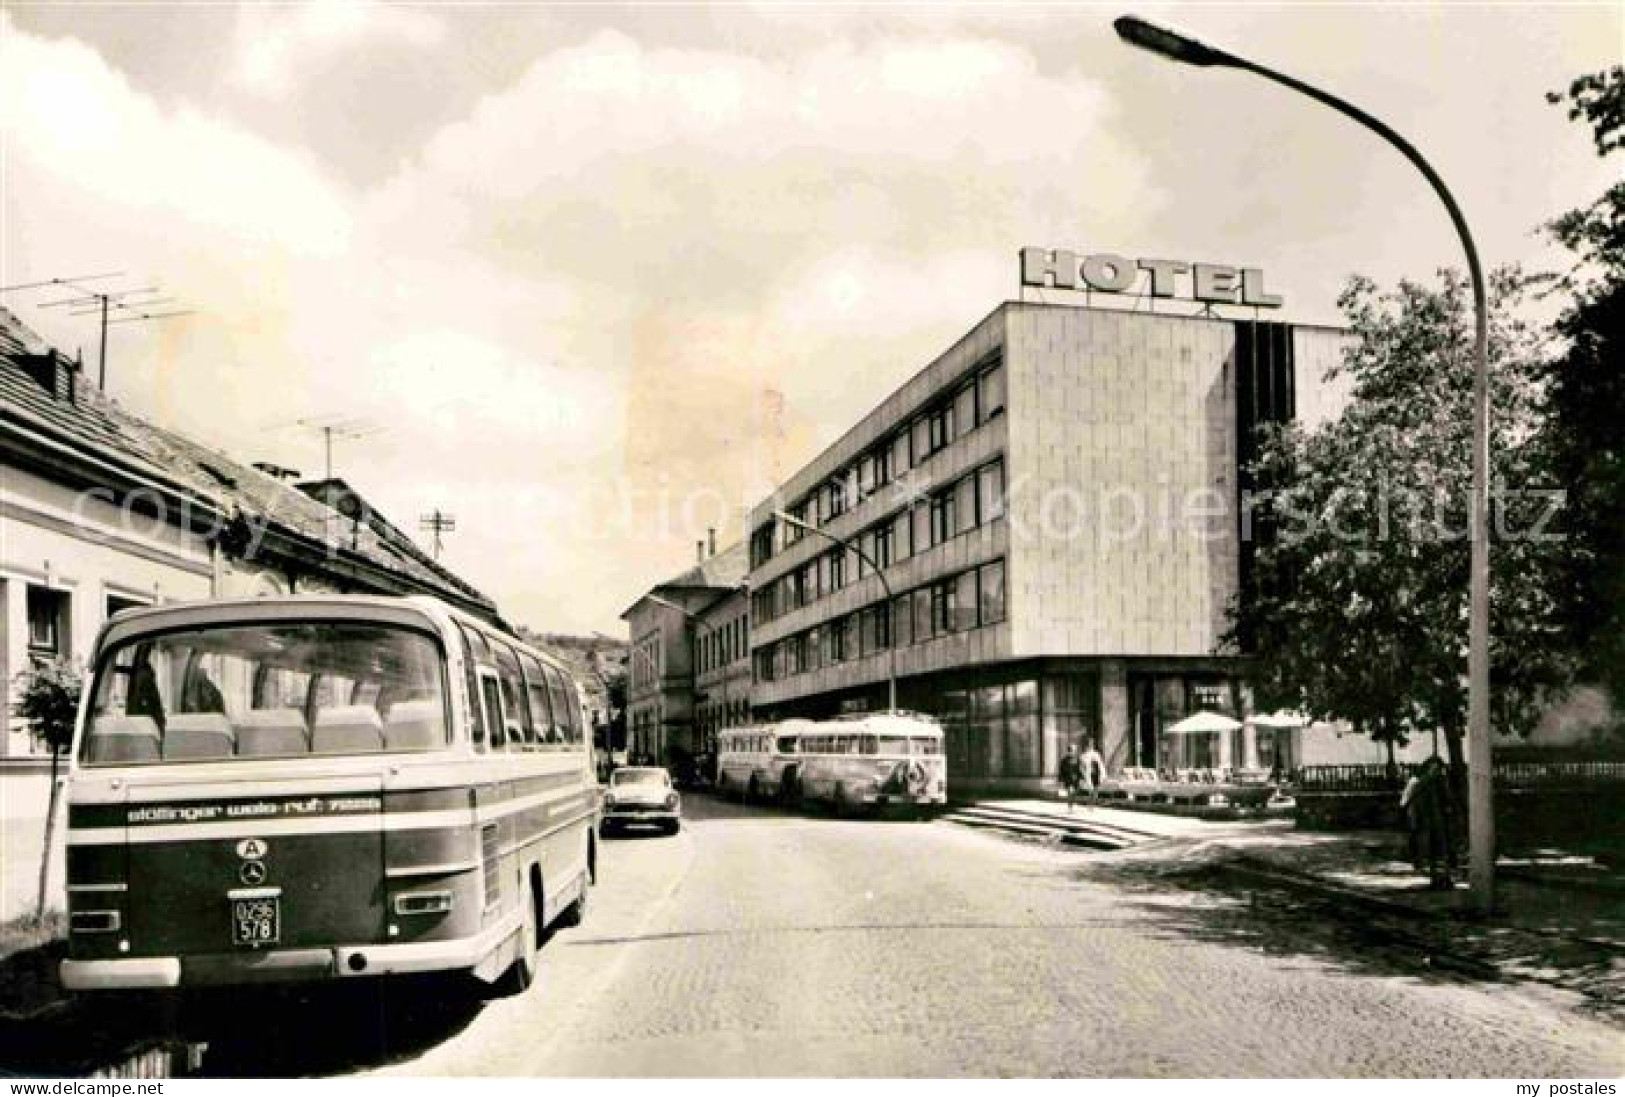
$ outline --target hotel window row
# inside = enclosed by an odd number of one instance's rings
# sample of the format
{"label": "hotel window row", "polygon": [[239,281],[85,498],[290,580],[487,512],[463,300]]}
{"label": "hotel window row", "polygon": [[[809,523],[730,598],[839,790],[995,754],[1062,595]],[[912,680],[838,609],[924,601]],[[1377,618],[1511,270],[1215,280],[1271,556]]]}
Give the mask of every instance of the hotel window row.
{"label": "hotel window row", "polygon": [[748,649],[748,626],[746,615],[742,613],[726,623],[700,629],[697,644],[699,664],[699,673],[705,673],[744,657]]}
{"label": "hotel window row", "polygon": [[[975,366],[963,382],[940,396],[912,418],[784,511],[795,519],[816,527],[836,518],[943,449],[1004,412],[1006,387],[1001,355],[996,354]],[[752,569],[763,565],[778,552],[800,540],[806,534],[795,526],[769,522],[752,533],[749,558]]]}
{"label": "hotel window row", "polygon": [[861,580],[871,572],[865,557],[876,562],[883,569],[1003,517],[1005,510],[1004,466],[1002,457],[982,466],[909,508],[905,507],[853,536],[857,550],[836,548],[821,554],[752,595],[752,611],[759,623],[765,623]]}
{"label": "hotel window row", "polygon": [[754,654],[754,675],[757,681],[775,681],[886,651],[895,642],[898,648],[1004,621],[1006,612],[1005,563],[1002,558],[896,595],[888,607],[885,603],[870,606],[758,649]]}

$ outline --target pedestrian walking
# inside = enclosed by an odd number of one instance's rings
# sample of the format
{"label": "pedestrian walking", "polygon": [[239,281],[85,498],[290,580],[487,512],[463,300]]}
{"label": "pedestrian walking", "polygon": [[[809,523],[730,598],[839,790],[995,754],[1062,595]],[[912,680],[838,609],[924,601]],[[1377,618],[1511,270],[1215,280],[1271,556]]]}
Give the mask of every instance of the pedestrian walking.
{"label": "pedestrian walking", "polygon": [[1091,740],[1080,764],[1081,778],[1087,788],[1091,805],[1098,805],[1099,792],[1105,776],[1105,765],[1103,757]]}
{"label": "pedestrian walking", "polygon": [[1073,810],[1073,803],[1081,780],[1082,766],[1075,747],[1069,745],[1060,763],[1059,778],[1066,795],[1069,813]]}

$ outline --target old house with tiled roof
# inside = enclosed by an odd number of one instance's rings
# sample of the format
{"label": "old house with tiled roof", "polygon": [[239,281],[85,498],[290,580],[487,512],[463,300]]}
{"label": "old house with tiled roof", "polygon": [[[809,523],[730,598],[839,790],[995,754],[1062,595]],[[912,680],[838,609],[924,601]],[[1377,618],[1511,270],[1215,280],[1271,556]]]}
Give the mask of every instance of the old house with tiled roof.
{"label": "old house with tiled roof", "polygon": [[745,546],[742,542],[718,552],[713,541],[699,544],[696,565],[651,588],[620,615],[628,623],[631,641],[628,664],[628,749],[635,755],[671,761],[677,765],[710,751],[718,728],[748,722],[749,671],[747,626],[748,606],[742,589],[749,569]]}
{"label": "old house with tiled roof", "polygon": [[[480,617],[498,620],[495,603],[418,547],[341,479],[296,485],[127,411],[85,379],[78,364],[46,345],[6,310],[0,309],[0,616],[0,678],[9,684],[31,663],[55,656],[84,661],[103,621],[122,608],[191,599],[310,592],[433,595]],[[31,755],[35,748],[15,725],[0,740],[0,758]]]}

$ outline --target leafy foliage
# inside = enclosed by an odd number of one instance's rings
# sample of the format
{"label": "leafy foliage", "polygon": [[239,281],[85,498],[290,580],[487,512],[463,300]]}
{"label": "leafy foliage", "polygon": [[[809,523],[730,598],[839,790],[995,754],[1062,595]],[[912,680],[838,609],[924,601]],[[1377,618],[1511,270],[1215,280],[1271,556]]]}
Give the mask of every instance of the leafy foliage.
{"label": "leafy foliage", "polygon": [[14,707],[17,716],[26,722],[32,734],[54,755],[66,751],[71,744],[79,700],[83,685],[81,675],[71,662],[61,659],[53,659],[16,676],[17,696]]}
{"label": "leafy foliage", "polygon": [[[1561,283],[1574,295],[1554,326],[1564,345],[1549,374],[1544,447],[1553,475],[1569,488],[1570,551],[1558,561],[1555,591],[1564,623],[1582,659],[1584,676],[1609,688],[1617,711],[1625,711],[1625,218],[1625,182],[1619,182],[1589,206],[1565,214],[1547,225],[1548,232],[1573,253],[1576,262]],[[1617,66],[1604,72],[1582,76],[1565,93],[1548,95],[1550,102],[1569,102],[1568,117],[1590,124],[1598,154],[1605,157],[1625,147],[1625,67]]]}
{"label": "leafy foliage", "polygon": [[[1472,307],[1468,284],[1454,272],[1441,272],[1437,286],[1406,282],[1386,292],[1367,279],[1353,279],[1339,300],[1354,340],[1328,380],[1349,383],[1353,398],[1339,417],[1311,433],[1290,425],[1265,437],[1253,473],[1272,493],[1261,513],[1254,584],[1231,608],[1228,642],[1250,636],[1256,658],[1254,684],[1263,707],[1294,707],[1318,719],[1344,719],[1379,741],[1402,744],[1418,731],[1443,730],[1456,758],[1467,712],[1466,668],[1471,485]],[[1491,275],[1489,356],[1495,417],[1493,431],[1492,660],[1497,724],[1526,732],[1548,693],[1566,682],[1569,670],[1544,579],[1561,530],[1541,529],[1549,503],[1528,490],[1545,485],[1536,438],[1544,395],[1544,335],[1518,318],[1531,281],[1515,269]]]}

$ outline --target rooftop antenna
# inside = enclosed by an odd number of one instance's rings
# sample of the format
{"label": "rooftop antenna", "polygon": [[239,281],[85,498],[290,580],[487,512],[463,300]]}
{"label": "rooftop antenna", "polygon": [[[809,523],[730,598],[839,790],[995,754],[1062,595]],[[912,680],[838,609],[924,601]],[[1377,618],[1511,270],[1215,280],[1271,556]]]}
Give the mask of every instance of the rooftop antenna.
{"label": "rooftop antenna", "polygon": [[348,417],[336,415],[303,418],[296,421],[296,425],[321,433],[324,441],[324,480],[331,480],[333,476],[333,444],[335,439],[356,439],[380,433],[384,428],[363,417]]}
{"label": "rooftop antenna", "polygon": [[66,307],[70,316],[100,315],[99,388],[105,392],[107,376],[107,329],[109,324],[153,321],[192,314],[195,310],[176,307],[176,299],[162,294],[157,286],[128,290],[104,291],[92,288],[84,283],[124,277],[123,271],[67,278],[55,278],[0,287],[0,293],[16,291],[51,288],[75,290],[80,295],[41,303],[38,308]]}
{"label": "rooftop antenna", "polygon": [[420,517],[419,529],[433,533],[433,557],[438,561],[443,548],[442,534],[456,529],[456,516],[436,509],[431,512]]}

